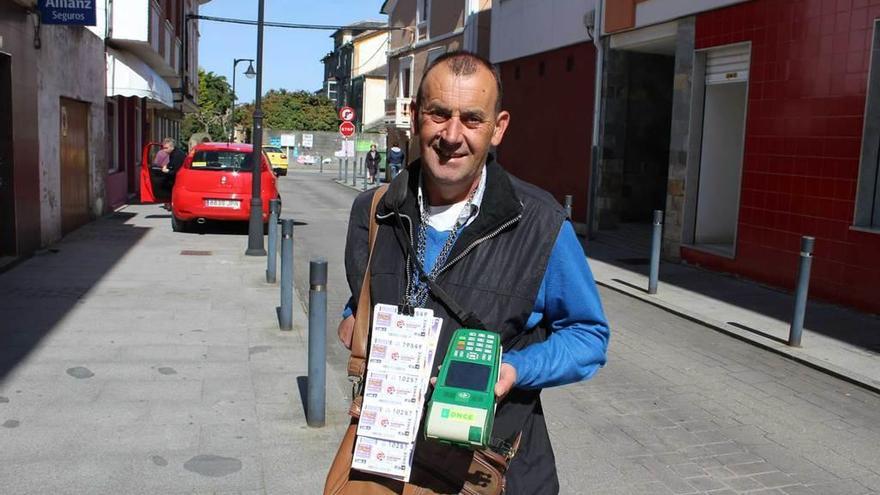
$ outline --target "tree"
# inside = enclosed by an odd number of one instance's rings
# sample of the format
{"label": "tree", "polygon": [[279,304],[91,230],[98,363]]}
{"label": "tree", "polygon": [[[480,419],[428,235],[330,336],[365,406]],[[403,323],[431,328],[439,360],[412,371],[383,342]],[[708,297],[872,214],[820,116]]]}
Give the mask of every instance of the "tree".
{"label": "tree", "polygon": [[231,89],[225,77],[199,68],[199,92],[196,102],[198,111],[186,115],[181,128],[181,139],[185,142],[196,132],[207,132],[213,140],[224,140],[229,134],[230,111],[233,97]]}
{"label": "tree", "polygon": [[[332,101],[324,96],[319,96],[306,91],[288,91],[284,89],[274,89],[267,92],[261,101],[264,114],[264,127],[269,129],[327,131],[335,129],[338,123],[336,109]],[[239,125],[249,129],[252,125],[253,104],[244,104],[236,108],[235,115],[235,122]]]}

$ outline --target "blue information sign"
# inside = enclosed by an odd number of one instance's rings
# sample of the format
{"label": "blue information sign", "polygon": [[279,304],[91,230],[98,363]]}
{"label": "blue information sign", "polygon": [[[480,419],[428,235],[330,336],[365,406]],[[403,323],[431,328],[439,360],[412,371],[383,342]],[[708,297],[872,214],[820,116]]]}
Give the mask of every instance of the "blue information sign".
{"label": "blue information sign", "polygon": [[41,13],[42,24],[84,25],[87,26],[92,26],[96,25],[96,0],[39,0],[39,9]]}
{"label": "blue information sign", "polygon": [[269,140],[269,145],[275,147],[281,147],[281,137],[279,136],[271,136]]}

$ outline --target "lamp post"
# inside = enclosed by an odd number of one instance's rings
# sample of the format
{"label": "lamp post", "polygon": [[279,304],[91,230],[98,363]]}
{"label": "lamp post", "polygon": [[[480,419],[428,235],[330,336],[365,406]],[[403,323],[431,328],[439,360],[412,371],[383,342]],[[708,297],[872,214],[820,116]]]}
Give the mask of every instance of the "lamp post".
{"label": "lamp post", "polygon": [[252,141],[254,166],[251,172],[252,178],[252,195],[250,205],[250,211],[248,235],[248,246],[245,254],[249,256],[265,256],[266,252],[263,246],[263,233],[261,187],[263,130],[262,125],[263,114],[261,106],[262,74],[264,17],[264,0],[259,0],[258,5],[257,36],[257,57],[256,61],[257,67],[255,97],[253,117],[253,137]]}
{"label": "lamp post", "polygon": [[234,59],[232,78],[232,90],[233,94],[231,114],[230,115],[230,135],[229,142],[234,142],[235,123],[234,114],[235,105],[237,97],[235,90],[236,82],[236,67],[241,62],[248,61],[249,65],[244,74],[247,78],[252,79],[256,76],[256,73],[253,66],[254,59],[249,59],[244,58],[240,59]]}

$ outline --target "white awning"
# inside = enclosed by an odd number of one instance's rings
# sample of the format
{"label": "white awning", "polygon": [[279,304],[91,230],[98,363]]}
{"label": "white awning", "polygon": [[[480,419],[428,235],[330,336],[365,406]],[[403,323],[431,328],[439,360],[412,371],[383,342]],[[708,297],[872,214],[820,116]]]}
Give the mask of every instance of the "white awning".
{"label": "white awning", "polygon": [[162,104],[170,108],[174,107],[172,91],[167,82],[157,73],[144,62],[134,56],[108,47],[107,52],[107,96],[130,96],[146,98]]}

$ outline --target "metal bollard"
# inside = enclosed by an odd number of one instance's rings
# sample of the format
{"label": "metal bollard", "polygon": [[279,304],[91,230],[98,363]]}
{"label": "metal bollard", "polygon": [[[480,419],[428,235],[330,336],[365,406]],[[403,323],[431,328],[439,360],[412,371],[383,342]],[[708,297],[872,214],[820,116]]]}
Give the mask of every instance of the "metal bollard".
{"label": "metal bollard", "polygon": [[788,345],[795,347],[801,347],[801,341],[807,301],[808,297],[810,275],[812,259],[812,253],[814,248],[815,238],[811,236],[803,236],[801,239],[801,245],[800,260],[795,291],[795,299],[794,312],[790,329]]}
{"label": "metal bollard", "polygon": [[653,226],[650,265],[648,294],[656,294],[658,282],[660,257],[662,237],[663,211],[659,210],[654,210],[653,215]]}
{"label": "metal bollard", "polygon": [[346,158],[344,162],[343,173],[343,184],[347,183],[348,179],[348,159]]}
{"label": "metal bollard", "polygon": [[321,174],[323,174],[323,166],[324,164],[322,155],[319,155],[320,171]]}
{"label": "metal bollard", "polygon": [[270,214],[267,226],[268,230],[268,251],[267,262],[266,279],[267,283],[276,283],[277,254],[278,220],[281,209],[281,201],[278,199],[271,199],[269,205]]}
{"label": "metal bollard", "polygon": [[280,305],[278,318],[279,320],[279,326],[281,330],[292,330],[293,283],[293,235],[294,219],[281,219],[282,229],[281,275]]}
{"label": "metal bollard", "polygon": [[353,158],[352,161],[352,176],[351,185],[356,187],[357,178],[358,172],[358,165],[357,158]]}
{"label": "metal bollard", "polygon": [[327,282],[327,261],[323,258],[311,259],[309,276],[310,284],[309,298],[308,333],[308,369],[307,392],[307,406],[306,417],[308,425],[314,427],[323,427],[325,422],[326,370],[326,332],[327,298],[326,286]]}
{"label": "metal bollard", "polygon": [[564,207],[567,219],[571,221],[572,211],[572,207],[573,199],[572,195],[565,195],[564,200]]}
{"label": "metal bollard", "polygon": [[340,158],[337,159],[338,163],[338,167],[337,180],[342,180],[342,159]]}
{"label": "metal bollard", "polygon": [[362,168],[362,191],[366,191],[368,186],[367,183],[367,169],[364,158],[362,156],[361,160]]}

